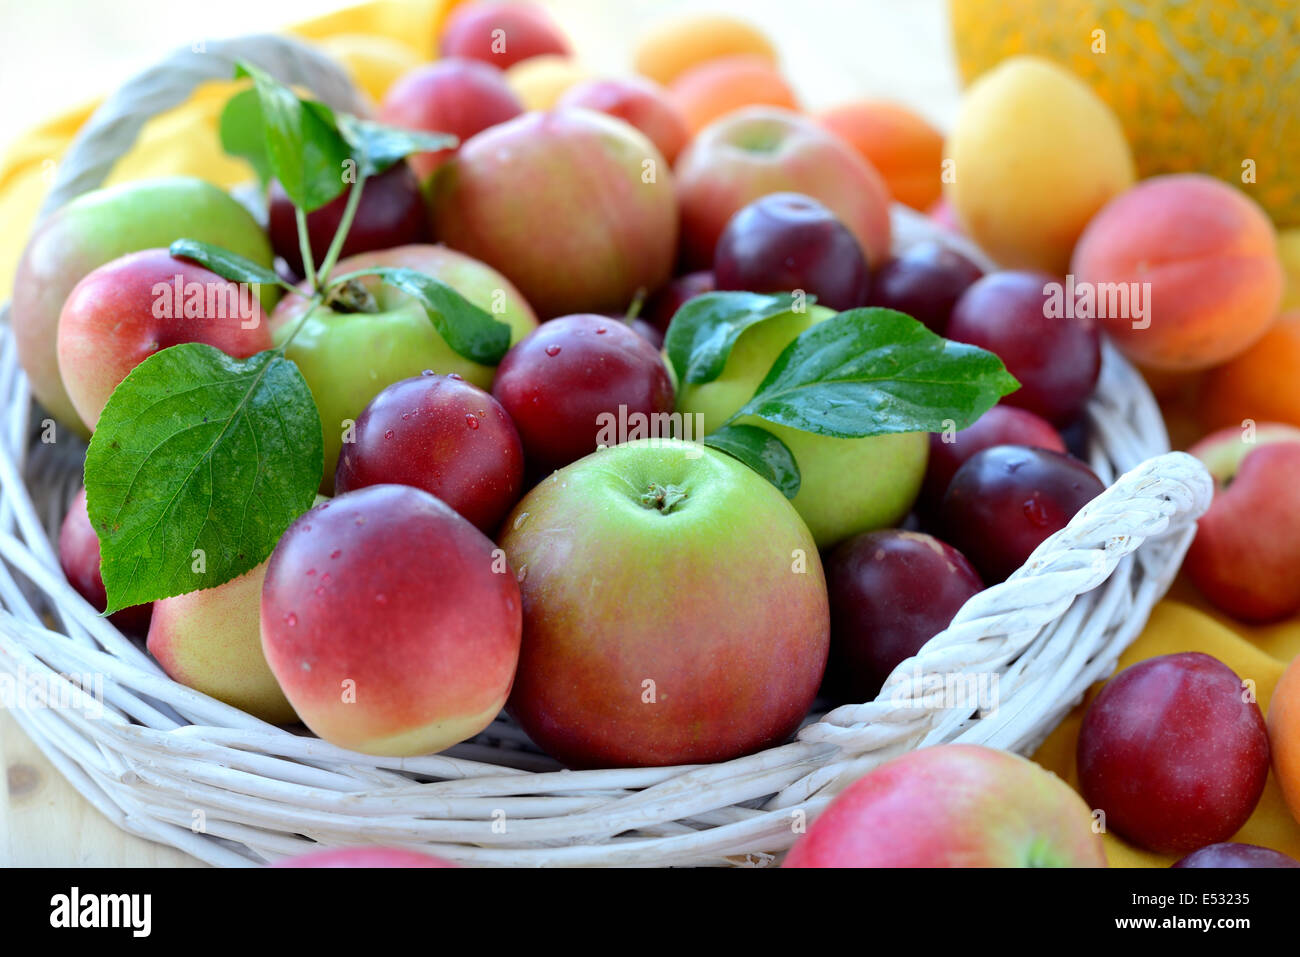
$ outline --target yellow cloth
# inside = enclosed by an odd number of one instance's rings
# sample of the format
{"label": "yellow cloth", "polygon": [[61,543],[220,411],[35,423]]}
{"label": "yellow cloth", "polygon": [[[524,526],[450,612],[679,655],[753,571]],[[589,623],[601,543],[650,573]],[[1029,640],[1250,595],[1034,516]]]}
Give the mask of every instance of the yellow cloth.
{"label": "yellow cloth", "polygon": [[[379,0],[318,18],[286,31],[314,42],[341,61],[367,96],[376,101],[399,74],[435,57],[437,36],[447,12],[460,0]],[[220,111],[235,85],[231,82],[205,83],[190,100],[147,123],[133,149],[119,162],[107,180],[108,184],[161,175],[189,174],[228,188],[251,177],[247,164],[227,157],[220,149],[216,131]],[[101,101],[96,100],[44,123],[19,140],[0,164],[0,292],[0,303],[10,298],[15,270],[40,206],[52,180],[55,165],[78,130]]]}
{"label": "yellow cloth", "polygon": [[[1274,688],[1289,662],[1300,652],[1300,620],[1264,627],[1249,627],[1213,612],[1191,586],[1179,581],[1167,599],[1158,605],[1140,637],[1119,659],[1119,670],[1149,657],[1196,650],[1219,658],[1242,678],[1255,681],[1257,701],[1266,714]],[[1253,815],[1232,840],[1269,847],[1300,859],[1300,826],[1289,812],[1273,772]],[[1065,719],[1033,757],[1078,789],[1075,749],[1078,731],[1086,706],[1099,688],[1099,684],[1089,691],[1088,698]],[[1104,837],[1109,865],[1120,867],[1166,867],[1177,859],[1144,851],[1109,833]]]}

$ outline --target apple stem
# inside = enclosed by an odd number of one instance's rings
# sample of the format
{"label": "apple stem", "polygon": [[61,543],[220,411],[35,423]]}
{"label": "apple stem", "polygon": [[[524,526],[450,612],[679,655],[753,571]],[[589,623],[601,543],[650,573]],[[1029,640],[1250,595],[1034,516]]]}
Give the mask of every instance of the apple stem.
{"label": "apple stem", "polygon": [[363,171],[350,191],[341,220],[320,269],[321,283],[328,282],[329,275],[339,256],[354,219],[361,197],[362,192],[367,176]]}
{"label": "apple stem", "polygon": [[673,485],[661,486],[654,482],[640,498],[640,504],[647,508],[656,509],[664,514],[670,513],[683,501],[687,498],[687,492],[679,486]]}
{"label": "apple stem", "polygon": [[305,278],[309,286],[313,291],[317,291],[316,271],[313,258],[311,253],[306,215],[302,209],[295,206],[295,215],[298,232],[300,254],[303,262]]}

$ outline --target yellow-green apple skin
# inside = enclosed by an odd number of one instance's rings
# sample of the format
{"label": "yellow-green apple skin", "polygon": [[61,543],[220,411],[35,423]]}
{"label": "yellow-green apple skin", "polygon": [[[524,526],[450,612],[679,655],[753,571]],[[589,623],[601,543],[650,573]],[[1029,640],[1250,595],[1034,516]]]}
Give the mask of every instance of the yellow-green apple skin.
{"label": "yellow-green apple skin", "polygon": [[829,603],[820,555],[800,517],[776,488],[737,460],[696,443],[670,439],[641,439],[601,449],[551,474],[524,497],[503,524],[499,542],[518,580],[524,610],[519,663],[508,709],[536,745],[572,767],[650,766],[720,761],[779,744],[795,731],[815,699],[829,653]]}
{"label": "yellow-green apple skin", "polygon": [[[268,268],[272,262],[272,250],[264,230],[240,203],[216,186],[193,177],[170,177],[133,182],[88,192],[57,211],[37,228],[27,245],[15,276],[11,318],[19,359],[28,376],[33,394],[58,422],[85,437],[90,433],[74,408],[60,375],[57,351],[58,320],[67,295],[91,271],[127,253],[168,246],[177,239],[190,238],[217,245]],[[267,285],[260,290],[262,307],[269,312],[278,297],[278,287]]]}
{"label": "yellow-green apple skin", "polygon": [[[847,439],[815,435],[745,415],[736,424],[754,424],[774,434],[788,446],[800,469],[801,486],[792,503],[811,531],[819,548],[827,548],[855,534],[896,525],[906,516],[919,494],[928,458],[928,433],[916,432]],[[720,376],[710,383],[683,385],[678,392],[678,411],[702,415],[704,433],[715,431],[748,402],[783,349],[809,327],[836,314],[829,309],[814,305],[801,312],[789,312],[749,327],[737,338]]]}
{"label": "yellow-green apple skin", "polygon": [[155,601],[146,647],[172,679],[268,722],[280,724],[297,721],[297,717],[266,662],[261,643],[260,616],[261,593],[267,568],[265,561],[248,572],[217,587]]}
{"label": "yellow-green apple skin", "polygon": [[[479,364],[456,353],[437,332],[422,306],[408,295],[371,277],[361,280],[375,298],[380,312],[343,313],[320,305],[299,326],[298,320],[308,311],[309,301],[300,296],[288,296],[279,304],[270,321],[272,336],[278,345],[292,335],[285,355],[297,364],[312,393],[320,413],[324,443],[323,490],[329,491],[349,420],[354,422],[372,399],[387,386],[428,370],[440,374],[456,374],[487,391],[491,389],[496,367]],[[535,314],[517,290],[503,275],[477,260],[440,245],[415,244],[341,259],[332,272],[336,275],[372,267],[409,268],[445,282],[468,300],[510,327],[512,345],[538,326]]]}

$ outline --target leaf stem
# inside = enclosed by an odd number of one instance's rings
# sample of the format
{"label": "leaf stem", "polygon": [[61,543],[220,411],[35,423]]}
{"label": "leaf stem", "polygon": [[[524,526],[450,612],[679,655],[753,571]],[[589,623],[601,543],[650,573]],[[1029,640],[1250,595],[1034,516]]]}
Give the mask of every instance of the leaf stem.
{"label": "leaf stem", "polygon": [[321,284],[328,282],[330,272],[337,261],[359,205],[363,188],[367,178],[364,169],[350,191],[339,226],[319,270]]}
{"label": "leaf stem", "polygon": [[295,216],[297,224],[300,252],[304,267],[305,277],[309,285],[313,290],[317,289],[316,273],[313,258],[311,252],[306,215],[301,208],[295,206]]}

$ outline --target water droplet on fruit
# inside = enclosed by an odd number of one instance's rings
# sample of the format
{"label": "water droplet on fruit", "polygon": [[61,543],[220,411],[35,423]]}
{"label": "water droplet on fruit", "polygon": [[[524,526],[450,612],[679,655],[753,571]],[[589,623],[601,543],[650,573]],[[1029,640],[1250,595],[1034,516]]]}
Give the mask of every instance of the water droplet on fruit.
{"label": "water droplet on fruit", "polygon": [[1048,515],[1046,509],[1043,504],[1036,499],[1030,499],[1024,502],[1023,510],[1026,517],[1031,523],[1042,528],[1048,524]]}
{"label": "water droplet on fruit", "polygon": [[289,612],[284,617],[285,624],[290,627],[296,626],[298,620],[296,614]]}
{"label": "water droplet on fruit", "polygon": [[607,330],[606,326],[599,326],[595,331],[597,335],[601,335],[606,334]]}
{"label": "water droplet on fruit", "polygon": [[340,549],[335,549],[337,550],[332,551],[330,555],[330,559],[336,559],[340,557],[342,553]]}
{"label": "water droplet on fruit", "polygon": [[311,568],[306,571],[306,576],[314,576],[316,573],[316,568]]}
{"label": "water droplet on fruit", "polygon": [[467,413],[465,417],[467,424],[470,429],[479,429],[479,420],[471,413]]}
{"label": "water droplet on fruit", "polygon": [[384,432],[384,439],[392,439],[395,434],[394,430],[389,429]]}
{"label": "water droplet on fruit", "polygon": [[387,598],[385,594],[381,593],[377,593],[375,596],[375,602],[382,605],[387,603]]}
{"label": "water droplet on fruit", "polygon": [[549,356],[553,357],[557,355],[561,352],[561,346],[553,344],[545,347],[545,353]]}
{"label": "water droplet on fruit", "polygon": [[523,583],[527,574],[527,565],[523,563],[516,572],[516,579],[518,583]]}
{"label": "water droplet on fruit", "polygon": [[408,410],[408,412],[403,412],[401,418],[404,420],[409,420],[411,414]]}
{"label": "water droplet on fruit", "polygon": [[315,594],[319,597],[324,595],[325,591],[324,586],[318,586],[315,590]]}
{"label": "water droplet on fruit", "polygon": [[520,513],[515,519],[513,523],[513,529],[517,531],[523,526],[528,518],[530,513],[526,511]]}
{"label": "water droplet on fruit", "polygon": [[331,579],[331,574],[327,572],[321,576],[321,580],[322,586],[329,583]]}
{"label": "water droplet on fruit", "polygon": [[[426,369],[421,372],[421,376],[431,376],[435,375],[434,371],[430,369]],[[460,378],[458,375],[452,374],[451,378]]]}
{"label": "water droplet on fruit", "polygon": [[464,381],[462,376],[456,373],[448,373],[448,378],[458,381]]}

